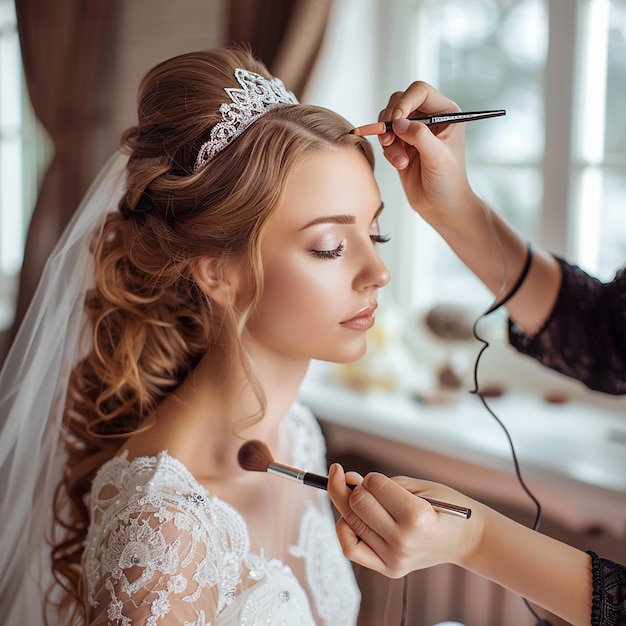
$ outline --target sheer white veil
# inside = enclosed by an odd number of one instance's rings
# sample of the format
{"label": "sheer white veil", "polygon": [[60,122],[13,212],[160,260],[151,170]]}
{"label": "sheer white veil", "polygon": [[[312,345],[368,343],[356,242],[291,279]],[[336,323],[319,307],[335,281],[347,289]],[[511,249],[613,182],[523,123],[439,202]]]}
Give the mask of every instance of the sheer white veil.
{"label": "sheer white veil", "polygon": [[108,162],[86,195],[48,259],[37,290],[0,372],[0,615],[6,624],[27,624],[31,626],[42,623],[43,594],[51,580],[50,559],[46,539],[50,537],[53,497],[63,469],[63,451],[58,444],[70,370],[87,346],[81,345],[84,295],[93,282],[93,259],[90,249],[94,236],[101,231],[107,213],[116,210],[124,190],[126,155],[116,154]]}

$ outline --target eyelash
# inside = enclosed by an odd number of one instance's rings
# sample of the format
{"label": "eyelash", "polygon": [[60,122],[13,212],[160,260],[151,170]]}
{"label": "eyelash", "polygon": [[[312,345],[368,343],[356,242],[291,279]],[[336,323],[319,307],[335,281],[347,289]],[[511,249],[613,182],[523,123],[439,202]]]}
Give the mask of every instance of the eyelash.
{"label": "eyelash", "polygon": [[370,235],[370,239],[375,243],[386,243],[390,241],[390,236],[386,235]]}
{"label": "eyelash", "polygon": [[330,250],[311,250],[312,254],[317,258],[322,259],[335,259],[340,257],[344,255],[346,244],[345,240],[339,244],[337,248]]}
{"label": "eyelash", "polygon": [[[345,253],[346,243],[344,239],[337,248],[330,250],[310,250],[315,257],[322,259],[333,259],[340,258]],[[390,240],[390,236],[374,235],[370,235],[371,241],[375,243],[385,243]]]}

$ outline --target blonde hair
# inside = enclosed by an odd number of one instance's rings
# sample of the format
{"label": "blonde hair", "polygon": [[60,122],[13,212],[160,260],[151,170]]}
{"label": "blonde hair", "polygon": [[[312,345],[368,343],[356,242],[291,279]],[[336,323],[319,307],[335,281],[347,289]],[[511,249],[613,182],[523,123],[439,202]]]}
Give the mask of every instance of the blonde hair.
{"label": "blonde hair", "polygon": [[[53,573],[62,590],[60,608],[82,614],[84,594],[80,561],[90,519],[86,501],[96,471],[113,456],[124,438],[150,426],[147,419],[155,407],[184,380],[207,352],[221,350],[226,358],[240,358],[257,392],[261,418],[266,400],[255,381],[240,342],[242,330],[262,294],[263,284],[260,244],[266,223],[280,200],[289,174],[307,153],[353,146],[362,151],[373,167],[373,154],[368,141],[347,133],[351,126],[332,111],[308,105],[279,105],[269,111],[199,171],[192,172],[197,153],[215,123],[221,120],[219,105],[229,101],[224,88],[238,86],[233,73],[237,66],[270,77],[265,67],[245,49],[233,48],[184,54],[161,63],[147,73],[139,88],[138,123],[122,135],[122,147],[129,152],[126,191],[117,212],[111,213],[94,248],[96,283],[86,298],[85,308],[93,349],[72,371],[65,410],[67,463],[65,474],[57,490],[54,517],[63,530],[61,539],[53,544]],[[204,294],[192,278],[193,264],[203,257],[234,257],[247,265],[255,293],[243,310],[219,306]]]}

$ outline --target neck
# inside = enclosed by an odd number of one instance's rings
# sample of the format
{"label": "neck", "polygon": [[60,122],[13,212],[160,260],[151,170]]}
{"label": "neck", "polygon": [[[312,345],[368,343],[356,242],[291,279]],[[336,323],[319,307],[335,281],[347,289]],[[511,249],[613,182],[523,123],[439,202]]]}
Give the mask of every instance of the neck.
{"label": "neck", "polygon": [[[308,361],[290,362],[284,358],[278,358],[253,348],[249,351],[253,364],[253,374],[264,393],[267,405],[264,414],[254,387],[248,379],[242,365],[238,363],[224,369],[223,359],[207,356],[177,390],[159,405],[155,413],[156,422],[153,428],[139,436],[127,446],[131,455],[154,454],[164,450],[182,462],[196,478],[206,480],[240,478],[248,474],[238,466],[237,453],[245,439],[258,439],[266,443],[276,458],[280,458],[289,444],[281,434],[280,424],[294,401],[308,365]],[[139,452],[136,448],[144,448],[146,452]]]}

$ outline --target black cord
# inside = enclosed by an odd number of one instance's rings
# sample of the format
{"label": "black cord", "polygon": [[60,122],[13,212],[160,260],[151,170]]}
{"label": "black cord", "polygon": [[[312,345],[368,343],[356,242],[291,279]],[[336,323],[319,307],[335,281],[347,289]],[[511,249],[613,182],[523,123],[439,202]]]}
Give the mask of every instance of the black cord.
{"label": "black cord", "polygon": [[[513,287],[503,299],[494,303],[490,308],[479,316],[475,321],[472,328],[474,338],[483,344],[475,360],[473,373],[474,389],[470,392],[478,396],[485,409],[502,429],[508,441],[516,476],[520,485],[535,505],[536,513],[532,529],[537,532],[540,524],[542,512],[541,504],[527,486],[522,476],[520,466],[512,439],[508,430],[504,424],[493,411],[480,391],[478,379],[478,367],[480,359],[489,346],[489,342],[478,334],[477,327],[480,321],[503,306],[517,293],[529,272],[532,261],[532,250],[531,245],[527,243],[527,254],[525,263],[521,273]],[[530,612],[537,621],[537,626],[551,626],[550,622],[541,618],[532,607],[526,598],[521,598]]]}
{"label": "black cord", "polygon": [[[519,290],[526,278],[531,267],[533,256],[532,247],[530,243],[527,243],[527,252],[525,262],[521,272],[518,278],[511,289],[503,299],[495,302],[488,310],[478,317],[474,325],[475,328],[477,322],[506,304]],[[484,342],[481,338],[476,336],[474,331],[474,336],[480,341]],[[488,343],[485,347],[488,347]],[[477,366],[478,358],[476,364]]]}
{"label": "black cord", "polygon": [[[476,326],[481,319],[489,313],[484,313],[475,322],[473,328],[473,334],[476,339],[484,344],[479,353],[476,359],[474,367],[474,382],[475,388],[471,392],[479,397],[484,407],[487,411],[502,429],[508,441],[514,466],[515,471],[518,481],[523,489],[535,505],[536,509],[535,519],[532,528],[536,531],[540,524],[542,512],[541,504],[527,486],[522,476],[514,445],[508,429],[496,415],[487,402],[484,396],[480,393],[477,374],[478,364],[481,357],[490,344],[483,338],[479,336],[476,330]],[[542,620],[525,598],[521,598],[534,618],[538,620],[538,626]]]}
{"label": "black cord", "polygon": [[[478,365],[483,354],[490,345],[488,341],[478,334],[477,327],[480,321],[506,304],[519,290],[526,278],[531,267],[533,255],[531,244],[527,242],[527,253],[524,265],[518,278],[509,292],[501,300],[497,300],[492,306],[478,317],[473,324],[472,331],[474,338],[483,344],[475,360],[473,373],[474,389],[470,392],[478,396],[486,410],[502,429],[508,441],[516,476],[520,485],[535,505],[536,513],[532,529],[537,532],[540,524],[542,512],[541,504],[527,486],[522,476],[520,466],[512,439],[508,430],[504,424],[495,414],[480,391],[478,380]],[[402,602],[402,614],[400,626],[404,626],[406,621],[408,593],[408,573],[404,578]],[[532,607],[526,598],[521,598],[530,612],[537,621],[537,626],[551,626],[550,622],[541,618]]]}

